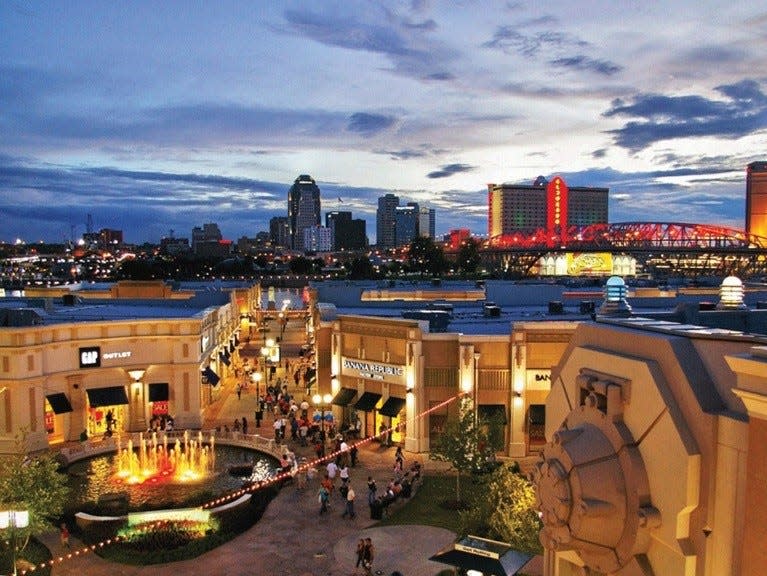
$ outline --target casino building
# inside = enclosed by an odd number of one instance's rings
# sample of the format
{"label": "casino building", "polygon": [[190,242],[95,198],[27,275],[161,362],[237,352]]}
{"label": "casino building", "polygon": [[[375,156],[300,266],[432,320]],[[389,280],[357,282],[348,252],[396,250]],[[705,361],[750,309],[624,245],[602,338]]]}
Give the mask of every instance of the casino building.
{"label": "casino building", "polygon": [[568,225],[584,226],[608,222],[608,188],[590,187],[569,187],[560,176],[555,176],[550,182],[540,175],[532,185],[512,184],[488,184],[488,236],[491,240],[513,235],[514,233],[531,234],[544,230],[551,236],[555,235],[559,236],[566,232]]}

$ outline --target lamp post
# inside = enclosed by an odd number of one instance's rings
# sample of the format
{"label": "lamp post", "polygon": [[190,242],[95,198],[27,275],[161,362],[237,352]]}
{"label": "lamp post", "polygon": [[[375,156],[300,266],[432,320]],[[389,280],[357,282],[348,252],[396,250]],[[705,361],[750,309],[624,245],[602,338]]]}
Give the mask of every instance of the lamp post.
{"label": "lamp post", "polygon": [[270,375],[267,371],[267,363],[269,355],[269,349],[266,344],[261,347],[260,351],[263,362],[263,371],[266,376],[268,383],[270,380]]}
{"label": "lamp post", "polygon": [[256,397],[257,401],[259,400],[260,396],[260,383],[263,377],[262,373],[257,371],[258,372],[254,372],[251,376],[252,381],[255,383],[256,389]]}
{"label": "lamp post", "polygon": [[26,528],[29,524],[29,512],[25,510],[0,511],[0,529],[10,529],[11,535],[11,547],[12,575],[17,576],[16,559],[16,537],[15,530],[18,528]]}
{"label": "lamp post", "polygon": [[321,429],[324,438],[325,424],[325,407],[330,405],[332,399],[332,395],[328,393],[322,395],[318,393],[314,395],[312,399],[315,406],[320,408],[321,416]]}

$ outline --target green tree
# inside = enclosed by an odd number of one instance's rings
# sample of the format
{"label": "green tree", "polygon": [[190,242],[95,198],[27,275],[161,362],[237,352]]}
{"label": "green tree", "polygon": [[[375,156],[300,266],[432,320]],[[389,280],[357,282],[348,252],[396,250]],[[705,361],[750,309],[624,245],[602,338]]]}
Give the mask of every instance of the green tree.
{"label": "green tree", "polygon": [[359,257],[354,259],[350,262],[345,263],[349,271],[349,279],[353,280],[370,279],[375,278],[375,271],[371,262],[367,257]]}
{"label": "green tree", "polygon": [[460,513],[461,534],[472,534],[506,542],[515,549],[533,554],[539,554],[543,551],[538,536],[542,525],[536,510],[536,501],[534,489],[531,483],[519,473],[518,466],[501,466],[494,471],[484,487],[482,498],[477,498],[471,508]]}
{"label": "green tree", "polygon": [[464,397],[459,400],[459,412],[457,417],[448,419],[440,435],[431,447],[430,458],[440,461],[448,462],[456,472],[456,502],[461,504],[460,479],[461,474],[468,474],[484,471],[489,460],[500,447],[497,442],[503,436],[496,431],[499,424],[498,419],[484,420],[477,417],[471,398]]}
{"label": "green tree", "polygon": [[408,263],[410,270],[419,272],[423,277],[427,272],[433,276],[437,276],[441,275],[445,267],[444,251],[438,246],[434,242],[431,238],[420,236],[415,238],[409,246],[408,255]]}
{"label": "green tree", "polygon": [[[53,456],[47,453],[31,457],[25,455],[24,444],[25,436],[17,437],[17,449],[15,454],[5,456],[0,462],[0,509],[9,510],[25,510],[29,512],[29,525],[25,528],[16,529],[14,534],[17,541],[23,544],[17,548],[23,550],[31,536],[46,531],[62,514],[69,492],[66,482],[66,476],[58,471],[59,465]],[[10,539],[10,530],[1,531],[3,545],[8,546]]]}
{"label": "green tree", "polygon": [[473,238],[468,238],[464,241],[463,241],[459,250],[457,258],[457,265],[463,277],[474,274],[479,266],[481,259],[479,252],[479,241]]}

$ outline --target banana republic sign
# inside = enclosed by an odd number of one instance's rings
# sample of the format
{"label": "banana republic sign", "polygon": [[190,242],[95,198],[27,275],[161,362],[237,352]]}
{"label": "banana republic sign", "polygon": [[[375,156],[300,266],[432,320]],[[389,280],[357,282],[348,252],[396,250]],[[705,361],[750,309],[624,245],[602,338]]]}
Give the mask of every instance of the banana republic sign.
{"label": "banana republic sign", "polygon": [[378,380],[405,385],[405,368],[402,366],[342,357],[342,374],[348,376],[376,380]]}

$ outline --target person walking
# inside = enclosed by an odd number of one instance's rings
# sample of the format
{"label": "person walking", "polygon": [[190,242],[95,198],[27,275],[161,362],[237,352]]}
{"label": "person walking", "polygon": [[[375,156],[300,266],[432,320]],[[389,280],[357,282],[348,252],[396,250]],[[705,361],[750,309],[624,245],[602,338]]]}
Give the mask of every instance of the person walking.
{"label": "person walking", "polygon": [[318,499],[321,506],[319,512],[320,516],[325,513],[328,512],[329,492],[327,488],[323,485],[321,485],[318,492]]}
{"label": "person walking", "polygon": [[358,541],[356,549],[356,557],[355,572],[356,574],[356,569],[363,565],[364,557],[365,541],[362,537]]}
{"label": "person walking", "polygon": [[354,502],[356,495],[352,486],[349,484],[346,497],[346,506],[345,510],[341,516],[345,518],[348,514],[351,520],[355,518]]}
{"label": "person walking", "polygon": [[66,523],[62,523],[60,526],[60,540],[62,547],[66,548],[70,547],[69,539],[70,535],[68,527]]}
{"label": "person walking", "polygon": [[365,538],[365,542],[363,552],[363,562],[362,564],[365,571],[365,576],[372,576],[372,565],[374,558],[375,551],[372,542],[371,538],[367,537],[369,538]]}

